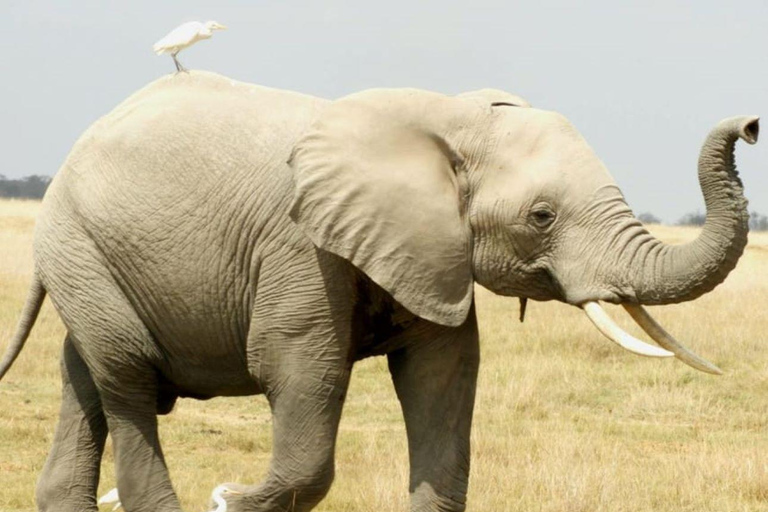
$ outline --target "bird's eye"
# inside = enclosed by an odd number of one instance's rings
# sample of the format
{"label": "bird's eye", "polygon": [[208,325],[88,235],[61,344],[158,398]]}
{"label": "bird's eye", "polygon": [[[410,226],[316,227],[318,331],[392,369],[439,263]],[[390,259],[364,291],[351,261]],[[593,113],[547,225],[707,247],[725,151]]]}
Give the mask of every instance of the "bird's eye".
{"label": "bird's eye", "polygon": [[544,229],[550,226],[555,219],[556,215],[555,214],[548,205],[538,205],[530,212],[530,219],[533,224],[540,229]]}

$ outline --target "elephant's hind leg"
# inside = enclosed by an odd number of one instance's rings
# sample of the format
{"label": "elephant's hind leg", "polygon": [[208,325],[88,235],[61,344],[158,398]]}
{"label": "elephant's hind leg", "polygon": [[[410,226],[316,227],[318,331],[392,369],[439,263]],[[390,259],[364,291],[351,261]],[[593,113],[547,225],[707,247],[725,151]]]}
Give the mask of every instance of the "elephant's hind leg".
{"label": "elephant's hind leg", "polygon": [[159,440],[156,410],[157,406],[157,387],[151,371],[147,368],[137,368],[135,375],[141,377],[133,381],[124,381],[120,394],[113,389],[102,389],[102,399],[111,437],[113,441],[118,489],[123,504],[127,510],[139,512],[177,512],[181,510],[170,480]]}
{"label": "elephant's hind leg", "polygon": [[138,347],[143,343],[151,344],[151,338],[139,336],[136,323],[130,330],[125,323],[112,333],[109,360],[98,349],[94,357],[101,361],[110,361],[106,364],[97,364],[99,370],[94,370],[94,379],[99,390],[111,438],[113,442],[118,490],[124,507],[132,512],[177,512],[181,510],[170,480],[159,440],[157,416],[158,404],[158,382],[156,369]]}
{"label": "elephant's hind leg", "polygon": [[151,334],[110,273],[95,255],[93,260],[82,256],[76,267],[79,271],[53,283],[53,292],[49,292],[71,336],[75,346],[88,368],[98,391],[114,449],[117,485],[123,507],[132,512],[179,512],[180,506],[172,487],[161,449],[157,429],[158,386],[157,369],[164,362]]}
{"label": "elephant's hind leg", "polygon": [[85,364],[68,337],[64,344],[61,364],[62,378],[62,401],[60,415],[52,447],[37,486],[37,503],[40,511],[72,512],[97,511],[95,495],[99,480],[99,472],[102,454],[107,432],[107,426],[97,389]]}

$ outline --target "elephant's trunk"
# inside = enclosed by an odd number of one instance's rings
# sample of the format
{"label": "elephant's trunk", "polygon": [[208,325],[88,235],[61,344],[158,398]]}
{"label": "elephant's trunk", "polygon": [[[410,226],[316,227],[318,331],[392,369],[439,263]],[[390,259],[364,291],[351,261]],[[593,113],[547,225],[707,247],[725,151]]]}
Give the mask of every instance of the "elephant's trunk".
{"label": "elephant's trunk", "polygon": [[[629,287],[640,304],[651,305],[677,303],[694,299],[711,290],[721,283],[735,266],[747,243],[749,217],[747,203],[734,161],[734,143],[740,138],[753,145],[757,140],[759,128],[758,118],[754,116],[741,116],[724,119],[711,131],[701,150],[699,160],[699,180],[706,204],[706,221],[698,238],[690,243],[679,245],[669,245],[649,236],[630,237],[641,242],[624,276],[629,277]],[[629,229],[643,230],[642,226],[635,226]]]}
{"label": "elephant's trunk", "polygon": [[633,318],[663,349],[650,346],[626,333],[608,317],[595,300],[576,301],[604,335],[628,350],[643,355],[655,357],[674,356],[696,369],[713,374],[722,374],[720,369],[687,349],[654,320],[642,306],[675,303],[695,299],[720,284],[735,266],[747,243],[748,221],[747,201],[734,162],[734,146],[738,137],[753,145],[757,141],[759,128],[757,117],[742,116],[723,120],[711,131],[702,148],[699,159],[699,178],[707,210],[706,222],[698,238],[690,243],[679,245],[668,245],[651,236],[640,222],[632,216],[622,199],[613,197],[599,205],[619,214],[613,228],[607,231],[614,234],[607,254],[615,254],[616,258],[600,258],[611,263],[610,270],[603,269],[599,273],[609,280],[613,301],[621,302]]}

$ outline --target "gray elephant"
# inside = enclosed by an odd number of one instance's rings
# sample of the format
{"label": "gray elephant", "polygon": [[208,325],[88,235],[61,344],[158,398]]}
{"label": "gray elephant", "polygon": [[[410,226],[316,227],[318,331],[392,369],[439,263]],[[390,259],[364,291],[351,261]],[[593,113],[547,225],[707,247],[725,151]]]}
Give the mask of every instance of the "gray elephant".
{"label": "gray elephant", "polygon": [[[641,305],[689,301],[716,287],[734,267],[746,244],[748,214],[732,156],[736,140],[757,141],[757,117],[735,117],[717,124],[702,149],[699,173],[709,215],[700,238],[687,245],[669,246],[653,238],[635,219],[609,173],[574,127],[562,115],[529,107],[522,98],[487,89],[455,97],[411,89],[366,91],[333,101],[241,83],[211,73],[193,72],[161,78],[133,95],[88,130],[75,145],[45,197],[35,233],[35,274],[20,324],[0,366],[1,378],[21,349],[47,293],[67,328],[62,360],[63,400],[53,446],[37,486],[37,500],[40,511],[94,511],[100,461],[107,433],[113,436],[119,494],[128,512],[180,511],[158,440],[157,415],[169,413],[178,397],[266,394],[273,413],[274,447],[267,480],[226,496],[231,511],[310,510],[326,495],[334,476],[334,444],[353,363],[369,356],[386,355],[406,424],[410,456],[410,492],[413,511],[464,511],[468,480],[470,429],[479,359],[473,288],[475,282],[501,295],[540,300],[558,300],[584,309],[604,333],[630,350],[653,356],[675,356],[700,369],[715,373],[720,370],[686,350],[647,315]],[[648,345],[621,332],[601,310],[598,301],[623,304],[664,348]]]}

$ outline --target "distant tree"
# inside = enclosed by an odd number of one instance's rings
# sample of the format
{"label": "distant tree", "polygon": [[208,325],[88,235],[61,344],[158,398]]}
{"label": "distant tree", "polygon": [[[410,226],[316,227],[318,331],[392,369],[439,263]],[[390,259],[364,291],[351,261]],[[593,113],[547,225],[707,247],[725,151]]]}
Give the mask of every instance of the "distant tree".
{"label": "distant tree", "polygon": [[[706,214],[697,211],[685,214],[677,223],[677,225],[686,226],[703,226],[706,220]],[[751,211],[749,219],[749,229],[755,231],[768,231],[768,216],[763,215],[756,211]]]}
{"label": "distant tree", "polygon": [[4,175],[0,175],[0,197],[9,198],[23,198],[38,199],[42,198],[50,182],[51,178],[47,176],[34,175],[15,180],[6,178]]}
{"label": "distant tree", "polygon": [[677,225],[684,226],[703,226],[706,220],[706,214],[701,212],[697,210],[696,212],[690,212],[684,215],[677,223]]}
{"label": "distant tree", "polygon": [[20,196],[20,191],[19,184],[17,180],[10,180],[3,178],[0,182],[0,197],[5,197],[14,198]]}
{"label": "distant tree", "polygon": [[649,212],[644,212],[637,216],[638,220],[639,220],[644,224],[662,224],[662,220]]}
{"label": "distant tree", "polygon": [[756,211],[750,212],[749,226],[751,230],[756,231],[768,231],[768,216],[763,215]]}

